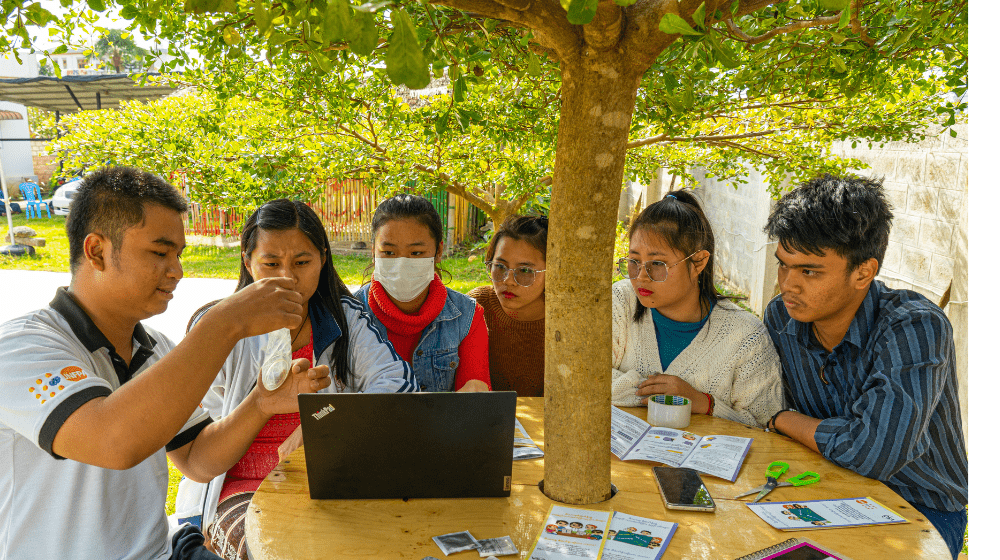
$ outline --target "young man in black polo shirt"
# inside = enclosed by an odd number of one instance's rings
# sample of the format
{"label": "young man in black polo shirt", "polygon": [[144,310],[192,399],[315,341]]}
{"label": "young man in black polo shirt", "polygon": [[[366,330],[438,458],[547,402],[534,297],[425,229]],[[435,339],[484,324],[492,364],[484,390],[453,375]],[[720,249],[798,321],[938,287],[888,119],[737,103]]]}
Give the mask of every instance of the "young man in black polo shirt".
{"label": "young man in black polo shirt", "polygon": [[968,498],[968,465],[959,406],[953,335],[949,321],[939,307],[917,292],[891,289],[875,279],[886,252],[892,217],[881,183],[869,179],[826,176],[809,181],[781,198],[773,211],[764,230],[779,243],[774,253],[779,263],[778,281],[782,294],[769,303],[763,318],[780,357],[788,402],[794,409],[775,413],[768,426],[806,445],[838,465],[883,482],[909,502],[936,527],[955,557],[962,548]]}
{"label": "young man in black polo shirt", "polygon": [[186,527],[169,539],[164,504],[168,482],[166,455],[191,479],[206,481],[230,468],[244,453],[271,414],[297,411],[297,393],[318,391],[330,384],[327,367],[308,369],[299,361],[285,384],[273,393],[259,387],[235,413],[215,424],[198,405],[237,340],[298,324],[303,301],[290,278],[270,278],[253,284],[216,304],[177,346],[157,332],[144,328],[140,321],[164,311],[183,274],[179,258],[185,245],[182,215],[188,205],[178,191],[158,177],[129,168],[103,168],[84,179],[67,222],[72,275],[70,288],[60,288],[49,306],[0,325],[0,445],[0,548],[9,558],[217,558],[202,546],[203,538],[196,528]]}

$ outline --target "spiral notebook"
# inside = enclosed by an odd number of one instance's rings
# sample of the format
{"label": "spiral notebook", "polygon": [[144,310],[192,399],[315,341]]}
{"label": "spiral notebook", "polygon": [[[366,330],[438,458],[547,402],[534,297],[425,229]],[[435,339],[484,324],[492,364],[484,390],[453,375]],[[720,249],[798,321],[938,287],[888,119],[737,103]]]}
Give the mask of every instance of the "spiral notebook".
{"label": "spiral notebook", "polygon": [[815,543],[806,539],[793,538],[759,551],[736,559],[737,560],[852,560],[847,556],[827,550]]}

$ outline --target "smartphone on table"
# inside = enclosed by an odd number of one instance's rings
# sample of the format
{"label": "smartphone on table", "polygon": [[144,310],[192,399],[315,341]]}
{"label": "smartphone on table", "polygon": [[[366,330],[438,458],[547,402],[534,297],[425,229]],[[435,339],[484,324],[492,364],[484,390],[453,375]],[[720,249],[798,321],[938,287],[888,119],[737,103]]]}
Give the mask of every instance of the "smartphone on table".
{"label": "smartphone on table", "polygon": [[711,512],[715,512],[715,504],[707,488],[702,481],[699,473],[693,469],[665,467],[653,467],[653,473],[663,500],[668,509]]}

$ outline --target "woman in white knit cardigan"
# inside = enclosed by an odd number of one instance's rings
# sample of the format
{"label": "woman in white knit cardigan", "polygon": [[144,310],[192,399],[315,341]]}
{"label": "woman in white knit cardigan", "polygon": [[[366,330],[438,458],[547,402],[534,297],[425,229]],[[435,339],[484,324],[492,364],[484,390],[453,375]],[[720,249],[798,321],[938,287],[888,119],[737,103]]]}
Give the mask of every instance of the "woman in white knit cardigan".
{"label": "woman in white knit cardigan", "polygon": [[650,395],[663,393],[684,396],[692,400],[692,412],[709,414],[749,425],[762,426],[783,406],[779,359],[762,321],[719,295],[714,286],[713,264],[714,238],[710,225],[694,196],[685,190],[669,193],[664,199],[647,207],[630,226],[629,256],[619,261],[619,270],[627,279],[613,284],[613,340],[612,403],[618,406],[638,406],[644,404]]}

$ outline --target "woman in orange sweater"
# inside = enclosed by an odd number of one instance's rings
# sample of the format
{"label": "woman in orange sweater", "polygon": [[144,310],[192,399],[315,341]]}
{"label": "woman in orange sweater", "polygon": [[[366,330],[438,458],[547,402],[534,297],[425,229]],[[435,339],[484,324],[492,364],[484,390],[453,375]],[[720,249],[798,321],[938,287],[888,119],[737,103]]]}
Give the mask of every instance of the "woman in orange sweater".
{"label": "woman in orange sweater", "polygon": [[499,227],[487,248],[485,262],[493,284],[476,288],[468,293],[483,307],[489,334],[489,359],[492,384],[495,390],[515,390],[520,397],[544,395],[545,267],[548,219],[543,216],[515,216],[508,217]]}

